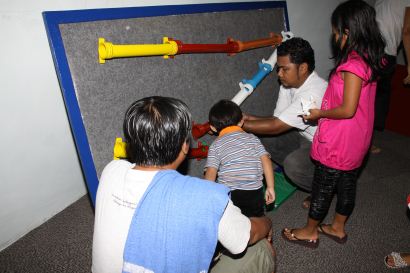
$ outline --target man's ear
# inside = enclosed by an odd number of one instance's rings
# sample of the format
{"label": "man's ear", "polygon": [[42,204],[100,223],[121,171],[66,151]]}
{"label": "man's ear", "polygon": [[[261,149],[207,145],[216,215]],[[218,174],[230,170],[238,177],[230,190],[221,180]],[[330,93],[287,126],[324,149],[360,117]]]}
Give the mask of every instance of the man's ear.
{"label": "man's ear", "polygon": [[308,65],[307,63],[303,63],[299,65],[299,71],[303,74],[304,74],[308,72]]}

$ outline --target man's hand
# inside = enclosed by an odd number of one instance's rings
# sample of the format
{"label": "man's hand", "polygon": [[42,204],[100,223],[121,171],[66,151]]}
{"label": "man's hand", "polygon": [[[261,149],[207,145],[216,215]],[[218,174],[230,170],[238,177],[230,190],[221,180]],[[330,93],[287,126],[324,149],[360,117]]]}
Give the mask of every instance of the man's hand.
{"label": "man's hand", "polygon": [[266,240],[267,238],[268,242],[272,244],[272,241],[273,229],[271,228],[268,234]]}

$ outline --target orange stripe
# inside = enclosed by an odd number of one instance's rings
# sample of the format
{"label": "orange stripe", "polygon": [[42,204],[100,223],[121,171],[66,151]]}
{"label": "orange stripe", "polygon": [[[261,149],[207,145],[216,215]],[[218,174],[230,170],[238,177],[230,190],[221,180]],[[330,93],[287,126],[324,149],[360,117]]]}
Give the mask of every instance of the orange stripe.
{"label": "orange stripe", "polygon": [[235,125],[233,126],[229,126],[225,128],[220,131],[219,136],[220,137],[226,134],[238,131],[242,131],[243,133],[243,129],[240,127]]}

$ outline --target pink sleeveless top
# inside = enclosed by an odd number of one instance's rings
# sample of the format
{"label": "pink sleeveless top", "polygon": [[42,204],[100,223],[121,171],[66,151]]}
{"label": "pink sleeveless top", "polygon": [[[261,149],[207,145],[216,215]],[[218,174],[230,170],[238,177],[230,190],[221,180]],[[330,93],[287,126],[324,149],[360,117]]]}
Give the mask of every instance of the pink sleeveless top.
{"label": "pink sleeveless top", "polygon": [[376,81],[368,83],[372,73],[370,68],[356,52],[352,52],[345,63],[341,64],[330,78],[328,86],[322,101],[321,109],[326,110],[337,107],[343,103],[344,82],[341,76],[341,72],[349,72],[354,74],[363,80],[358,106],[355,115],[349,119],[331,119],[323,118],[319,120],[318,128],[314,137],[312,145],[311,154],[312,158],[331,168],[342,170],[352,170],[361,166],[364,157],[368,151],[373,131],[374,113],[374,105],[376,90]]}

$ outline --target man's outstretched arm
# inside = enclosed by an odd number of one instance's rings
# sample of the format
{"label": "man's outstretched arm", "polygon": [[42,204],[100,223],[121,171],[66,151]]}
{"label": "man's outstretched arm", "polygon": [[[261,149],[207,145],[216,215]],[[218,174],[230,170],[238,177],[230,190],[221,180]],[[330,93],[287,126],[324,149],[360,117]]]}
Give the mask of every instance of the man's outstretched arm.
{"label": "man's outstretched arm", "polygon": [[287,131],[293,128],[293,127],[287,124],[279,119],[275,117],[269,117],[271,118],[257,119],[246,119],[242,128],[247,132],[255,134],[264,135],[276,135]]}

